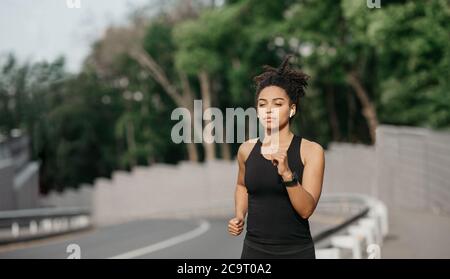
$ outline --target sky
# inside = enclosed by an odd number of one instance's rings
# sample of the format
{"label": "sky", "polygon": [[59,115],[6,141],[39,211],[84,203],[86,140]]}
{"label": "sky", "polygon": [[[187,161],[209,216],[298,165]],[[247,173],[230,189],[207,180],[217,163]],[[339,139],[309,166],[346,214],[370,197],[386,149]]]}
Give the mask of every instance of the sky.
{"label": "sky", "polygon": [[[0,0],[0,55],[4,55],[12,51],[21,63],[28,60],[33,62],[45,60],[50,61],[63,54],[66,58],[66,67],[69,72],[78,72],[82,62],[90,50],[90,46],[97,38],[101,37],[103,32],[109,24],[118,25],[125,24],[130,11],[156,1],[157,0]],[[80,7],[69,8],[68,2],[80,2]]]}

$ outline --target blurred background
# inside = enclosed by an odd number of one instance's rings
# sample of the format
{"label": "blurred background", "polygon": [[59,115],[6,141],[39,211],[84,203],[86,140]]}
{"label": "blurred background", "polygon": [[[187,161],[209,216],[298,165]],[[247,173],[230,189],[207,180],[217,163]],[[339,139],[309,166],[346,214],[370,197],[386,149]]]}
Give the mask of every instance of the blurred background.
{"label": "blurred background", "polygon": [[203,108],[249,108],[254,106],[255,91],[252,81],[265,64],[277,66],[286,54],[295,54],[292,64],[312,77],[293,124],[293,131],[322,145],[327,153],[322,199],[311,221],[318,258],[410,258],[450,258],[450,252],[450,5],[448,1],[366,0],[315,1],[303,0],[260,1],[252,0],[80,0],[0,1],[0,258],[66,258],[78,251],[82,258],[240,258],[243,235],[234,238],[226,233],[228,219],[234,216],[234,193],[237,176],[236,154],[240,143],[197,143],[177,144],[171,141],[171,129],[178,121],[170,120],[173,109],[183,107],[194,113],[194,100],[203,100]]}

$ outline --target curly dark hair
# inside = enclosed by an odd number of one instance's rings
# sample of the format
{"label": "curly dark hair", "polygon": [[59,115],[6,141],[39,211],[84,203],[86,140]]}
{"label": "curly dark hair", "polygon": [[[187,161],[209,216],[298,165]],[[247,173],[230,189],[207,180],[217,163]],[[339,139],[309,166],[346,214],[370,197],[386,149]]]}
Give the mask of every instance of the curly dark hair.
{"label": "curly dark hair", "polygon": [[[290,104],[296,104],[296,111],[299,111],[299,99],[305,95],[305,90],[308,84],[307,81],[311,77],[301,71],[292,69],[289,66],[289,59],[294,56],[290,54],[286,55],[279,67],[277,68],[267,65],[263,65],[264,72],[261,74],[254,77],[253,80],[255,82],[256,92],[255,103],[257,104],[259,94],[265,87],[270,86],[277,86],[285,90],[290,99]],[[288,121],[290,122],[293,117]]]}

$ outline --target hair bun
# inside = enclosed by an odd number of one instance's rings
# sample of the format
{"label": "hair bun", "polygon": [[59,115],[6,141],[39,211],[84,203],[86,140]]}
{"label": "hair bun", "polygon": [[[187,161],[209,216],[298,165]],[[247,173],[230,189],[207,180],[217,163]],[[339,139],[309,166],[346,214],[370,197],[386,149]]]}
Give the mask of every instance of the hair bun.
{"label": "hair bun", "polygon": [[256,86],[256,97],[263,88],[274,85],[280,87],[285,90],[287,94],[293,103],[298,104],[298,100],[305,95],[305,90],[308,84],[309,76],[300,70],[291,69],[289,66],[289,61],[295,55],[289,54],[284,57],[284,58],[281,64],[277,68],[267,65],[263,65],[264,72],[258,75],[253,78]]}
{"label": "hair bun", "polygon": [[290,58],[294,56],[291,54],[287,54],[289,55],[286,55],[283,61],[279,67],[277,69],[277,74],[281,75],[285,73],[289,62]]}

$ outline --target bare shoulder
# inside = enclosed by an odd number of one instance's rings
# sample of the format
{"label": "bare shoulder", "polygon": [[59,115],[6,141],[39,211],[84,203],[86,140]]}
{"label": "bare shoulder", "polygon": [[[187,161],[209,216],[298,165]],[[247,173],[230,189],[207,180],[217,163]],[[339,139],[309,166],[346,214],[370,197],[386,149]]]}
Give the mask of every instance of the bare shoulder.
{"label": "bare shoulder", "polygon": [[307,161],[318,160],[323,160],[324,156],[324,150],[322,146],[318,143],[304,138],[302,138],[301,152],[301,156],[305,163],[309,162]]}
{"label": "bare shoulder", "polygon": [[240,144],[238,151],[238,156],[237,156],[240,163],[244,163],[247,159],[250,153],[255,145],[257,141],[257,138],[253,138],[255,139],[250,139]]}

